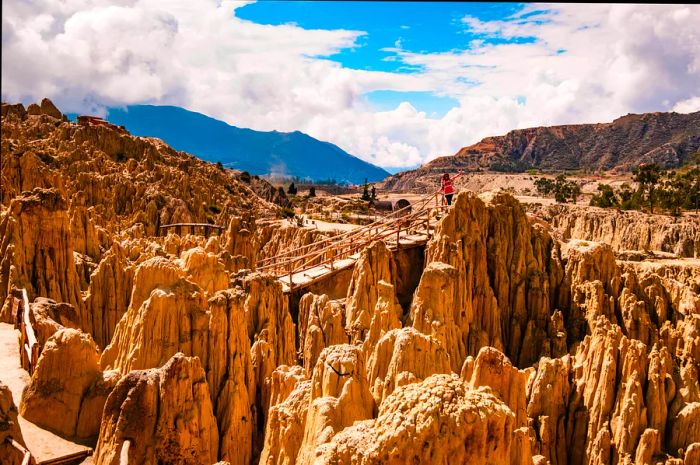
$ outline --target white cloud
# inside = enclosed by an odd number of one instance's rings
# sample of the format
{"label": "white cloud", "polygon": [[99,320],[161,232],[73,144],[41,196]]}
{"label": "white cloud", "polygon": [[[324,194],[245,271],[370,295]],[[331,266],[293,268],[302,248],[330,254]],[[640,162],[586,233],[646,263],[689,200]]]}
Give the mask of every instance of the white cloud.
{"label": "white cloud", "polygon": [[700,111],[700,97],[693,97],[679,102],[673,107],[672,111],[680,113],[691,113],[695,112]]}
{"label": "white cloud", "polygon": [[[235,17],[235,10],[243,3],[227,1],[139,0],[77,0],[61,2],[8,0],[3,2],[2,71],[2,99],[29,102],[48,95],[65,111],[95,112],[102,105],[149,103],[179,105],[237,125],[262,130],[302,131],[331,142],[364,159],[387,167],[408,166],[451,153],[481,138],[528,126],[607,121],[629,112],[658,111],[692,111],[700,108],[700,37],[696,25],[700,7],[692,5],[529,5],[513,17],[491,22],[467,16],[461,24],[479,37],[467,50],[442,53],[413,53],[402,49],[399,41],[391,51],[404,65],[423,68],[423,72],[406,74],[350,70],[322,57],[357,45],[363,31],[333,30],[306,30],[291,23],[279,26],[260,25]],[[461,105],[436,120],[405,102],[392,111],[376,112],[366,104],[363,93],[384,89],[403,91],[430,91],[458,99]],[[489,37],[505,39],[535,37],[534,42],[489,44]]]}

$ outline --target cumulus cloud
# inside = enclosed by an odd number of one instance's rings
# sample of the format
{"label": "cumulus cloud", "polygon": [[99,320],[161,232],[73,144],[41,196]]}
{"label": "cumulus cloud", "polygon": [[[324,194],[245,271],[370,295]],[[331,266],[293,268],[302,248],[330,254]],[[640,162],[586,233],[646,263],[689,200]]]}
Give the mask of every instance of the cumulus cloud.
{"label": "cumulus cloud", "polygon": [[690,113],[700,111],[700,97],[693,97],[679,102],[673,107],[673,111],[680,113]]}
{"label": "cumulus cloud", "polygon": [[[65,111],[98,112],[105,106],[145,103],[178,105],[241,126],[262,130],[301,131],[331,142],[364,159],[386,167],[410,166],[451,153],[484,137],[527,126],[607,121],[629,112],[660,111],[693,111],[699,109],[700,43],[696,25],[700,7],[689,5],[529,5],[512,17],[492,22],[464,17],[462,27],[479,37],[465,49],[441,53],[416,53],[403,49],[399,40],[390,51],[395,60],[421,72],[395,73],[347,69],[325,57],[358,44],[365,31],[304,29],[294,24],[275,26],[257,24],[235,17],[241,2],[206,0],[191,2],[179,0],[69,0],[64,2],[7,0],[3,2],[2,70],[3,100],[30,102],[48,95]],[[437,120],[405,102],[390,111],[376,111],[365,102],[364,93],[384,89],[403,91],[430,91],[457,99],[461,104]]]}

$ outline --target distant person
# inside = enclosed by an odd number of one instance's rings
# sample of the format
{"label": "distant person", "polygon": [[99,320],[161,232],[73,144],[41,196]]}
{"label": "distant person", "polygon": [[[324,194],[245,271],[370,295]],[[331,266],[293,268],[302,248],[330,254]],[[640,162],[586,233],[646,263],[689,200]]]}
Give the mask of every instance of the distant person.
{"label": "distant person", "polygon": [[448,173],[444,174],[441,180],[441,188],[440,192],[443,194],[448,206],[451,206],[452,198],[454,194],[454,190],[453,181],[463,175],[463,172],[460,171],[458,175],[451,179]]}

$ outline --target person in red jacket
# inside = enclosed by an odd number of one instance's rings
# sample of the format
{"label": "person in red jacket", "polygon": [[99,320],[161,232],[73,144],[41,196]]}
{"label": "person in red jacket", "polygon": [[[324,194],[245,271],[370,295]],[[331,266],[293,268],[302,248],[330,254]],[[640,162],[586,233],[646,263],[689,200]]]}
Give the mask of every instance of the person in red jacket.
{"label": "person in red jacket", "polygon": [[454,194],[454,190],[453,181],[463,175],[464,173],[460,171],[458,175],[451,179],[448,173],[444,174],[441,180],[441,188],[440,192],[443,194],[448,206],[452,205],[451,204],[452,198]]}

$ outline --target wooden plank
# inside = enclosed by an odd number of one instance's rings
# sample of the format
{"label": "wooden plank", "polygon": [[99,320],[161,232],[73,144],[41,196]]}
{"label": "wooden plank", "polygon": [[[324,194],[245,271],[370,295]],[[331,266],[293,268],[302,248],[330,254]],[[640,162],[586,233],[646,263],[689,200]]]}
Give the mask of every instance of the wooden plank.
{"label": "wooden plank", "polygon": [[24,348],[26,352],[27,367],[30,374],[32,374],[35,368],[35,366],[38,360],[38,344],[36,336],[32,326],[29,313],[30,309],[26,289],[21,289],[22,297],[22,303],[23,307],[22,314],[22,331],[26,337],[24,338],[25,340]]}
{"label": "wooden plank", "polygon": [[129,461],[128,460],[128,455],[131,441],[127,439],[123,442],[122,447],[120,453],[120,458],[119,465],[128,465]]}
{"label": "wooden plank", "polygon": [[32,457],[31,452],[23,446],[12,438],[9,436],[5,438],[5,442],[7,442],[18,451],[23,454],[23,459],[21,463],[23,465],[29,465],[31,461]]}

